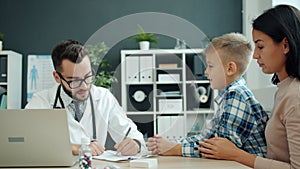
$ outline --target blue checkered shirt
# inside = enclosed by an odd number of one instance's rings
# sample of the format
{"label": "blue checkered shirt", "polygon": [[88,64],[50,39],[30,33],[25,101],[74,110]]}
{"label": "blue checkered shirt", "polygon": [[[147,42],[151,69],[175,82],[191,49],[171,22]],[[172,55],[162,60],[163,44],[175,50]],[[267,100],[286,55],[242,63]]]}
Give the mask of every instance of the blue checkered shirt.
{"label": "blue checkered shirt", "polygon": [[223,90],[219,91],[218,95],[215,99],[217,106],[217,111],[213,116],[211,120],[207,120],[200,134],[188,137],[182,140],[182,155],[184,156],[201,157],[198,150],[194,150],[193,148],[199,146],[195,143],[204,141],[204,139],[211,138],[215,136],[222,137],[226,138],[233,142],[236,146],[244,150],[249,153],[265,157],[266,153],[266,142],[264,132],[268,119],[268,115],[263,109],[263,108],[254,97],[251,91],[246,87],[245,79],[241,78],[236,80],[229,85]]}

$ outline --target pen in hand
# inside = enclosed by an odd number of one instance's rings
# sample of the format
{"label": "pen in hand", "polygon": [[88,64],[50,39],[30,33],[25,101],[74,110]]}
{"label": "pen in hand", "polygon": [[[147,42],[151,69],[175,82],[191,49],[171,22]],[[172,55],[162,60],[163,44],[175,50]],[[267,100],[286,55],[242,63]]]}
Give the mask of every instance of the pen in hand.
{"label": "pen in hand", "polygon": [[125,140],[127,136],[128,136],[131,129],[131,127],[129,127],[126,134],[125,135],[123,139],[124,140]]}
{"label": "pen in hand", "polygon": [[[124,141],[129,134],[129,133],[131,129],[131,127],[129,127],[122,141]],[[115,154],[118,155],[118,152]]]}

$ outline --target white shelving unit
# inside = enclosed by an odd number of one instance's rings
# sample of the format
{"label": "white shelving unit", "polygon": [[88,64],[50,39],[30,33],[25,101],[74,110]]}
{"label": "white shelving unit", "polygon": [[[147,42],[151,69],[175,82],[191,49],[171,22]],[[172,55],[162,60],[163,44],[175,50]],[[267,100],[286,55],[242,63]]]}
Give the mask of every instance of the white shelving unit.
{"label": "white shelving unit", "polygon": [[[199,104],[194,96],[195,90],[198,86],[202,86],[208,91],[210,91],[210,87],[209,82],[204,75],[204,65],[200,59],[203,58],[203,49],[156,49],[154,50],[121,50],[121,103],[123,108],[129,116],[144,116],[148,119],[142,119],[146,122],[153,121],[153,134],[157,133],[161,134],[162,129],[167,127],[165,135],[170,136],[176,139],[180,137],[185,137],[191,129],[195,123],[203,123],[203,118],[208,114],[213,112],[211,101],[213,97],[213,92],[206,93],[209,98],[207,102]],[[195,71],[201,67],[200,74]],[[193,63],[198,58],[198,64]],[[171,133],[176,130],[177,134]],[[192,83],[196,88],[191,87]]]}
{"label": "white shelving unit", "polygon": [[22,93],[22,55],[16,52],[9,50],[2,50],[4,51],[0,51],[1,71],[0,86],[6,88],[7,92],[7,109],[20,109],[21,107]]}

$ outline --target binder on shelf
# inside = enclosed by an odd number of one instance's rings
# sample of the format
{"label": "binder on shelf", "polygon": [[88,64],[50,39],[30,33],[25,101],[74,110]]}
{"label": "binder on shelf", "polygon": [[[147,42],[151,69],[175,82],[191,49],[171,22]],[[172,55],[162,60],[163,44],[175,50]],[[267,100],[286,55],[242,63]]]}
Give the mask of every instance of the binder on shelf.
{"label": "binder on shelf", "polygon": [[172,64],[174,63],[167,63],[165,64],[160,64],[159,63],[158,68],[165,69],[174,69],[178,68],[178,64],[176,63]]}
{"label": "binder on shelf", "polygon": [[158,82],[174,83],[179,83],[180,81],[180,74],[158,74]]}
{"label": "binder on shelf", "polygon": [[126,68],[125,66],[126,70],[126,82],[129,83],[134,83],[139,82],[139,57],[137,56],[129,56],[131,57],[126,57],[125,62]]}
{"label": "binder on shelf", "polygon": [[158,116],[158,134],[161,135],[169,140],[174,141],[178,140],[184,137],[184,117],[182,116]]}
{"label": "binder on shelf", "polygon": [[153,82],[153,63],[152,56],[140,56],[139,62],[140,64],[140,82]]}
{"label": "binder on shelf", "polygon": [[182,116],[171,116],[172,120],[171,119],[172,123],[173,127],[174,125],[174,129],[172,130],[173,138],[177,140],[181,139],[181,138],[185,137],[184,132],[184,127],[185,129],[184,124],[185,124],[184,121],[184,117]]}
{"label": "binder on shelf", "polygon": [[6,88],[5,88],[1,86],[0,87],[0,109],[6,109],[7,107],[7,92]]}
{"label": "binder on shelf", "polygon": [[195,55],[194,58],[194,75],[196,80],[202,80],[206,79],[205,73],[203,72],[205,72],[205,68],[204,64],[199,55]]}
{"label": "binder on shelf", "polygon": [[0,55],[0,82],[7,82],[7,57],[6,55],[2,56],[4,55]]}
{"label": "binder on shelf", "polygon": [[182,99],[160,99],[159,102],[158,109],[159,107],[159,112],[162,113],[181,113],[183,109],[182,104]]}
{"label": "binder on shelf", "polygon": [[1,86],[0,87],[0,97],[2,94],[6,94],[7,92],[6,88],[5,88]]}
{"label": "binder on shelf", "polygon": [[7,109],[7,96],[4,94],[3,93],[0,97],[0,101],[1,99],[0,104],[0,109]]}
{"label": "binder on shelf", "polygon": [[158,134],[168,139],[169,139],[170,135],[170,133],[169,133],[172,126],[171,125],[171,121],[170,116],[158,116],[157,119]]}

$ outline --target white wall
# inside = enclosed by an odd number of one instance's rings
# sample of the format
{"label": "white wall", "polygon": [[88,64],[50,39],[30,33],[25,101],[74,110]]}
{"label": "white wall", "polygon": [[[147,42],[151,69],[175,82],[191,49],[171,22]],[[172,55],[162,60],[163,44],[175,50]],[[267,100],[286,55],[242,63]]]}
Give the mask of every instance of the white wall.
{"label": "white wall", "polygon": [[299,9],[300,9],[300,0],[273,0],[272,5],[275,6],[279,4],[288,4],[293,6]]}
{"label": "white wall", "polygon": [[[268,75],[263,73],[256,62],[256,60],[252,60],[249,66],[246,76],[247,83],[248,87],[252,90],[255,96],[258,100],[264,107],[267,111],[271,111],[271,110],[273,106],[273,97],[276,90],[276,86],[272,85],[271,81],[272,75]],[[252,43],[253,48],[254,48],[254,44],[252,41],[252,21],[264,11],[272,7],[272,0],[243,0],[243,33]]]}
{"label": "white wall", "polygon": [[[252,24],[253,19],[254,19],[264,11],[269,8],[272,7],[272,0],[263,0],[265,1],[257,0],[243,0],[243,31],[244,35],[248,38],[248,40],[252,42]],[[250,89],[259,89],[265,87],[271,86],[271,80],[272,75],[268,75],[264,74],[258,66],[255,60],[252,60],[249,66],[248,71],[246,76],[247,80],[247,83]],[[252,43],[253,48],[254,44]]]}

